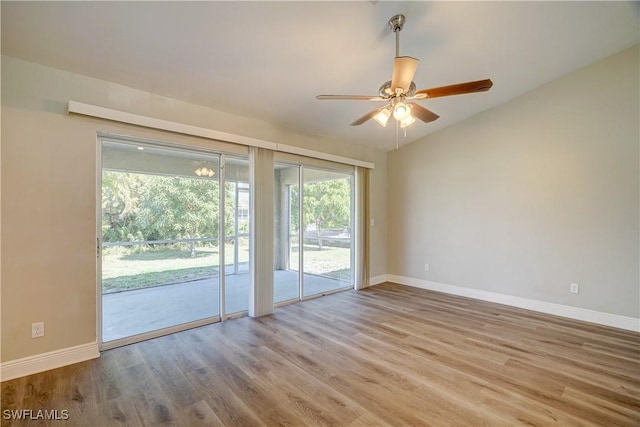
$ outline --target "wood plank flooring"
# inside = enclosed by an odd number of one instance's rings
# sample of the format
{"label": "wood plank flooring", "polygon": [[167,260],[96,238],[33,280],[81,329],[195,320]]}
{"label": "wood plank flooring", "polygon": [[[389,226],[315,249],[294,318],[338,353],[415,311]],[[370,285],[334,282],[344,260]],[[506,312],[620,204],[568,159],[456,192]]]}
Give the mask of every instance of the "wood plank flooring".
{"label": "wood plank flooring", "polygon": [[276,309],[276,314],[258,319],[241,318],[107,351],[98,359],[2,383],[2,409],[69,410],[68,421],[19,421],[2,419],[2,426],[187,426],[406,426],[476,426],[557,425],[640,426],[640,334],[609,328],[485,302],[387,283],[359,292],[349,291]]}

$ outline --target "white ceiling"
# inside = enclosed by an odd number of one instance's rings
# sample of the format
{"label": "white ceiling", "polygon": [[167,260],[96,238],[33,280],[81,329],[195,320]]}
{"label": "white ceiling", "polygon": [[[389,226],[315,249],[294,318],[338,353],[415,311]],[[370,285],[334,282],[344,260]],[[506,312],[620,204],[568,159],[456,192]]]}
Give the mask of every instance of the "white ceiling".
{"label": "white ceiling", "polygon": [[401,34],[401,53],[422,60],[414,79],[419,89],[488,78],[495,84],[490,92],[421,101],[423,105],[442,117],[433,123],[416,122],[400,140],[402,145],[518,96],[560,76],[640,42],[640,2],[262,2],[2,2],[2,54],[71,71],[252,118],[263,119],[307,134],[328,136],[384,149],[395,148],[395,125],[382,128],[372,120],[356,128],[348,124],[379,104],[363,101],[316,101],[316,94],[341,94],[376,95],[380,85],[389,80],[395,51],[394,35],[386,25],[389,17],[401,12],[408,20]]}

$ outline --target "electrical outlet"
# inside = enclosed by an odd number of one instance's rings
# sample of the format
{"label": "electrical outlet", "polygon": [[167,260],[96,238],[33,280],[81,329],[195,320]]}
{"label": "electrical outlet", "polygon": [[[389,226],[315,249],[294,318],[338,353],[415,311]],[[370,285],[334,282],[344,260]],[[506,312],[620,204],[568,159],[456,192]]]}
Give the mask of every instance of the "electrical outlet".
{"label": "electrical outlet", "polygon": [[576,294],[580,293],[579,292],[579,284],[575,283],[571,283],[570,286],[570,292]]}
{"label": "electrical outlet", "polygon": [[44,337],[44,322],[38,322],[36,323],[32,323],[32,338]]}
{"label": "electrical outlet", "polygon": [[429,264],[425,264],[424,266],[424,270],[428,272],[429,270]]}

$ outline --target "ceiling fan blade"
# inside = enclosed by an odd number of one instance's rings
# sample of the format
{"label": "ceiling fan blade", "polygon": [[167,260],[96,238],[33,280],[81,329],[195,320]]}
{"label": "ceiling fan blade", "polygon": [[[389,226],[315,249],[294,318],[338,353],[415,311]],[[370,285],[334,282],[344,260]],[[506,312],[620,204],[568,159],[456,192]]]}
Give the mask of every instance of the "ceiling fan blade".
{"label": "ceiling fan blade", "polygon": [[358,126],[364,123],[376,115],[380,109],[380,107],[369,112],[352,123],[351,122],[350,126]]}
{"label": "ceiling fan blade", "polygon": [[395,95],[397,87],[402,88],[402,93],[407,93],[411,84],[419,63],[419,60],[411,57],[394,57],[394,63],[392,77],[391,89]]}
{"label": "ceiling fan blade", "polygon": [[425,108],[421,106],[416,103],[409,103],[411,109],[411,113],[414,117],[419,119],[426,123],[431,122],[437,120],[440,116]]}
{"label": "ceiling fan blade", "polygon": [[427,94],[427,98],[431,98],[448,96],[471,93],[487,91],[494,85],[490,79],[469,82],[445,86],[422,90],[416,92],[415,95]]}
{"label": "ceiling fan blade", "polygon": [[388,101],[388,99],[377,96],[372,96],[350,95],[317,95],[315,99],[322,100],[357,100],[380,101]]}

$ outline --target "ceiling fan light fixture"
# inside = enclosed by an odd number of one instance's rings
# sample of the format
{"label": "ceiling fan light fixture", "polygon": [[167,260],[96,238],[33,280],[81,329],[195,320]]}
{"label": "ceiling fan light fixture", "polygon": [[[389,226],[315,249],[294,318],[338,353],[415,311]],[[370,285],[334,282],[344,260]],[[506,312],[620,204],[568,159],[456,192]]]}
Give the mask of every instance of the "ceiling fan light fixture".
{"label": "ceiling fan light fixture", "polygon": [[391,115],[391,111],[390,109],[385,107],[380,110],[379,111],[374,117],[374,118],[382,127],[386,127],[386,126]]}
{"label": "ceiling fan light fixture", "polygon": [[400,127],[403,128],[407,127],[414,123],[415,122],[415,118],[411,115],[409,114],[406,118],[400,121]]}
{"label": "ceiling fan light fixture", "polygon": [[406,117],[410,115],[410,109],[408,105],[401,101],[399,101],[394,105],[393,114],[394,118],[399,121],[403,121]]}

